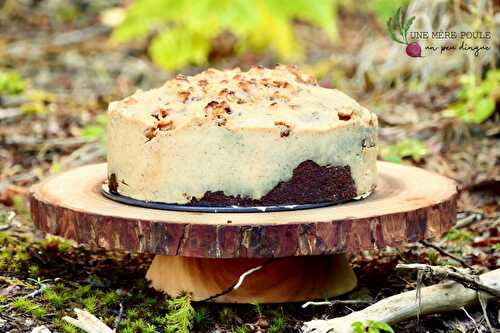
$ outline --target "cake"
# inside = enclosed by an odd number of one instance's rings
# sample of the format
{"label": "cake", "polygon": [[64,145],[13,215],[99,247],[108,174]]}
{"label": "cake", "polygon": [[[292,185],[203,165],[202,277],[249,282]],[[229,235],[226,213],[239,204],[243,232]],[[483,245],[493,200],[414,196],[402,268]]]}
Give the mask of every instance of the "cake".
{"label": "cake", "polygon": [[273,69],[257,66],[244,73],[240,69],[224,70],[209,69],[194,76],[178,75],[157,89],[137,92],[123,100],[110,103],[108,110],[107,144],[108,180],[109,191],[138,200],[176,204],[219,206],[290,205],[344,201],[369,194],[376,186],[377,128],[377,116],[340,91],[320,87],[312,77],[301,72],[294,66],[279,65]]}

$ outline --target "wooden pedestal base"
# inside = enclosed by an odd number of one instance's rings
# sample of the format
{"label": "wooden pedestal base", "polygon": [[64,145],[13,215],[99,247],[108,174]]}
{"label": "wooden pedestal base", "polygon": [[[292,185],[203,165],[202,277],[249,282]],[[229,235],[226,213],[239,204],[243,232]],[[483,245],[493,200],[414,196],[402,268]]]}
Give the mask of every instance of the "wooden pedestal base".
{"label": "wooden pedestal base", "polygon": [[205,300],[226,290],[237,282],[241,274],[257,266],[264,264],[263,268],[247,275],[244,281],[239,288],[214,299],[215,302],[228,303],[278,303],[310,300],[336,296],[350,291],[356,287],[356,277],[344,254],[334,255],[285,257],[274,259],[246,258],[228,259],[197,258],[173,256],[156,256],[153,261],[145,277],[150,281],[153,288],[173,296],[178,295],[182,290],[192,292],[194,301]]}

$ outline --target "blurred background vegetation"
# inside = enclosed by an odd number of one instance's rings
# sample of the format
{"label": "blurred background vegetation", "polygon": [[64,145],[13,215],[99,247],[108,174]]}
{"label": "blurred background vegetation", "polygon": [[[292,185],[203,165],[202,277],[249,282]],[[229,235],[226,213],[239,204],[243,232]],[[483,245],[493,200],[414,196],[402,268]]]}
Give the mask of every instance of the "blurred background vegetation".
{"label": "blurred background vegetation", "polygon": [[[498,220],[498,194],[500,154],[499,91],[499,2],[491,0],[415,0],[401,1],[379,0],[293,0],[128,0],[0,0],[0,226],[22,235],[14,239],[0,231],[0,294],[13,283],[25,294],[37,288],[44,279],[66,278],[41,297],[28,304],[22,300],[15,304],[0,297],[0,303],[7,302],[10,316],[32,319],[31,326],[45,322],[53,329],[72,333],[75,329],[59,321],[72,306],[84,307],[102,316],[111,324],[116,316],[117,302],[127,302],[126,315],[119,327],[123,332],[157,332],[177,317],[168,309],[181,308],[192,317],[181,320],[196,327],[215,326],[224,331],[247,332],[249,322],[267,318],[267,331],[280,333],[300,320],[323,315],[322,311],[299,312],[279,307],[253,308],[198,308],[193,312],[187,303],[166,305],[146,288],[142,278],[128,279],[130,273],[140,276],[149,259],[138,256],[109,260],[110,254],[95,255],[52,240],[41,243],[33,233],[27,212],[28,186],[49,175],[81,165],[105,160],[106,109],[110,101],[124,98],[136,90],[156,87],[177,73],[194,74],[208,67],[227,68],[238,66],[245,70],[254,65],[272,66],[276,63],[296,63],[305,71],[317,77],[321,86],[342,90],[376,113],[380,121],[380,158],[398,163],[414,164],[456,179],[462,190],[458,209],[479,214],[487,221]],[[416,16],[410,31],[490,31],[493,39],[469,41],[475,45],[489,44],[490,49],[475,56],[470,52],[447,52],[416,58],[406,56],[404,46],[390,40],[385,24],[401,6],[408,17]],[[499,267],[498,243],[486,243],[499,230],[496,223],[473,229],[452,231],[443,241],[451,252],[468,252],[474,264],[489,268]],[[372,295],[378,295],[383,285],[386,295],[408,288],[379,277],[388,275],[370,266],[371,273],[360,271],[361,281]],[[423,327],[435,332],[436,325],[463,320],[452,314],[438,322],[422,322]],[[436,253],[418,253],[425,261],[442,261]],[[61,260],[71,263],[78,274],[69,272],[59,265]],[[414,250],[392,256],[393,264],[403,256],[416,256]],[[425,43],[439,48],[451,41],[433,40]],[[397,332],[416,332],[415,323],[411,323]],[[125,260],[130,270],[116,271]],[[95,269],[96,262],[110,274]],[[136,298],[126,290],[134,290]]]}

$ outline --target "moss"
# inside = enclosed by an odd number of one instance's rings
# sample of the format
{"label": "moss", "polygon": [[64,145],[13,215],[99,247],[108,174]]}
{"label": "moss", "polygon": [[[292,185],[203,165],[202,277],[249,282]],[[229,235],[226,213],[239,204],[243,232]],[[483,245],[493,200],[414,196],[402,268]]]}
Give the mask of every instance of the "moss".
{"label": "moss", "polygon": [[91,313],[95,313],[98,305],[97,302],[97,300],[95,296],[89,296],[83,300],[83,304],[86,310],[90,312]]}
{"label": "moss", "polygon": [[219,319],[222,323],[227,325],[233,321],[235,315],[233,310],[232,309],[232,308],[226,306],[222,308],[219,313]]}
{"label": "moss", "polygon": [[196,310],[193,318],[194,324],[194,328],[198,330],[202,330],[205,329],[208,324],[208,319],[209,321],[208,315],[208,311],[207,307],[203,306]]}
{"label": "moss", "polygon": [[11,303],[12,307],[17,310],[23,312],[27,314],[31,314],[37,318],[41,318],[43,317],[47,314],[47,310],[43,307],[31,301],[24,297],[20,297],[16,299]]}
{"label": "moss", "polygon": [[187,295],[182,295],[176,298],[166,300],[166,305],[168,312],[164,317],[161,323],[164,327],[165,332],[188,333],[193,325],[193,320],[195,311],[191,304],[191,296],[186,294]]}
{"label": "moss", "polygon": [[287,323],[284,317],[282,316],[280,316],[273,319],[270,324],[267,332],[270,333],[277,333],[284,332],[287,326]]}
{"label": "moss", "polygon": [[63,332],[68,333],[78,333],[78,328],[71,324],[66,322],[62,324],[61,328]]}
{"label": "moss", "polygon": [[248,333],[250,332],[248,328],[247,327],[242,325],[243,326],[240,326],[232,330],[231,333]]}
{"label": "moss", "polygon": [[114,305],[118,304],[120,300],[120,296],[115,292],[114,291],[110,291],[110,292],[105,293],[103,297],[102,298],[102,303],[105,305]]}
{"label": "moss", "polygon": [[64,305],[66,300],[63,296],[53,289],[49,288],[45,290],[44,289],[44,293],[43,298],[57,308],[61,309]]}

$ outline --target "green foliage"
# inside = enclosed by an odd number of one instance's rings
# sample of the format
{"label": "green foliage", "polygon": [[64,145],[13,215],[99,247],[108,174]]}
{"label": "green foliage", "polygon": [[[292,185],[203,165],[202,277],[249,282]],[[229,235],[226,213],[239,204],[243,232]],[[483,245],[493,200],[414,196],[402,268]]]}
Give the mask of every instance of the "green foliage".
{"label": "green foliage", "polygon": [[104,143],[106,139],[106,135],[107,117],[104,113],[97,116],[95,124],[84,127],[81,134],[82,137],[90,141],[100,141]]}
{"label": "green foliage", "polygon": [[195,311],[191,304],[191,296],[187,294],[186,295],[182,295],[176,298],[166,300],[166,304],[168,312],[163,319],[162,324],[165,328],[165,332],[170,333],[189,333],[192,327]]}
{"label": "green foliage", "polygon": [[258,316],[261,317],[263,312],[262,311],[262,307],[259,303],[255,303],[254,306],[255,306],[255,310]]}
{"label": "green foliage", "polygon": [[235,315],[233,310],[229,307],[225,306],[219,312],[219,319],[220,319],[222,323],[226,324],[230,323],[233,319]]}
{"label": "green foliage", "polygon": [[370,11],[374,13],[376,17],[379,21],[384,23],[387,22],[400,7],[405,5],[409,1],[405,0],[373,0],[366,3]]}
{"label": "green foliage", "polygon": [[102,299],[102,303],[109,306],[110,305],[115,305],[119,303],[120,297],[116,292],[112,291],[110,291],[105,294]]}
{"label": "green foliage", "polygon": [[[390,36],[394,41],[402,44],[407,45],[408,43],[407,35],[409,30],[415,19],[415,15],[407,20],[406,19],[403,12],[400,7],[396,12],[395,16],[388,19],[387,24],[387,28]],[[399,33],[402,39],[396,36],[396,32],[400,32]]]}
{"label": "green foliage", "polygon": [[287,324],[285,318],[281,316],[274,318],[271,322],[267,331],[267,333],[279,333],[284,332],[287,326]]}
{"label": "green foliage", "polygon": [[113,40],[120,42],[143,39],[153,31],[159,31],[149,46],[149,53],[154,62],[169,70],[176,70],[191,64],[202,65],[206,64],[212,40],[223,32],[228,31],[237,37],[237,51],[253,50],[260,51],[270,48],[282,61],[296,61],[303,57],[303,49],[297,40],[293,30],[292,20],[296,18],[307,21],[325,30],[332,39],[337,38],[336,15],[339,0],[297,0],[291,1],[269,0],[200,0],[196,1],[184,0],[136,0],[128,7],[124,22],[113,31]]}
{"label": "green foliage", "polygon": [[380,150],[380,155],[384,160],[389,161],[396,163],[401,163],[402,159],[409,158],[419,163],[424,157],[429,156],[431,152],[430,148],[425,145],[420,141],[416,139],[407,139],[393,145],[382,146]]}
{"label": "green foliage", "polygon": [[46,301],[50,303],[57,308],[61,309],[64,305],[66,298],[55,290],[51,288],[48,288],[44,290],[44,292],[43,296]]}
{"label": "green foliage", "polygon": [[97,308],[97,301],[96,296],[93,295],[89,297],[84,299],[83,302],[85,309],[91,313],[95,313],[95,312]]}
{"label": "green foliage", "polygon": [[0,71],[0,95],[14,95],[21,94],[26,88],[26,83],[18,73],[12,72]]}
{"label": "green foliage", "polygon": [[231,331],[231,333],[248,333],[250,332],[248,328],[247,327],[242,325]]}
{"label": "green foliage", "polygon": [[61,329],[62,327],[63,332],[68,333],[78,333],[78,329],[73,325],[65,322],[64,324],[63,322]]}
{"label": "green foliage", "polygon": [[354,333],[376,333],[385,332],[394,333],[394,331],[391,327],[391,326],[386,323],[378,321],[369,320],[364,323],[360,322],[355,322],[352,324],[353,330]]}
{"label": "green foliage", "polygon": [[474,75],[467,75],[461,76],[460,80],[462,87],[457,95],[458,100],[455,104],[450,105],[448,109],[443,111],[443,115],[449,117],[455,117],[460,119],[466,123],[480,124],[487,120],[495,111],[496,103],[500,98],[500,69],[492,69],[488,71],[485,80],[478,81]]}
{"label": "green foliage", "polygon": [[197,309],[194,316],[193,321],[194,319],[194,326],[197,330],[201,330],[205,328],[207,326],[208,322],[208,311],[206,307],[202,307],[198,309]]}
{"label": "green foliage", "polygon": [[444,238],[449,241],[455,242],[459,244],[466,244],[471,242],[473,238],[471,233],[469,231],[462,229],[452,229],[447,233],[445,234]]}
{"label": "green foliage", "polygon": [[47,310],[39,305],[36,304],[24,297],[19,297],[11,303],[11,306],[15,309],[34,316],[37,318],[42,318],[47,314]]}
{"label": "green foliage", "polygon": [[22,111],[27,114],[43,114],[49,112],[49,104],[55,102],[56,96],[48,92],[40,90],[33,90],[26,93],[27,101],[21,105]]}

